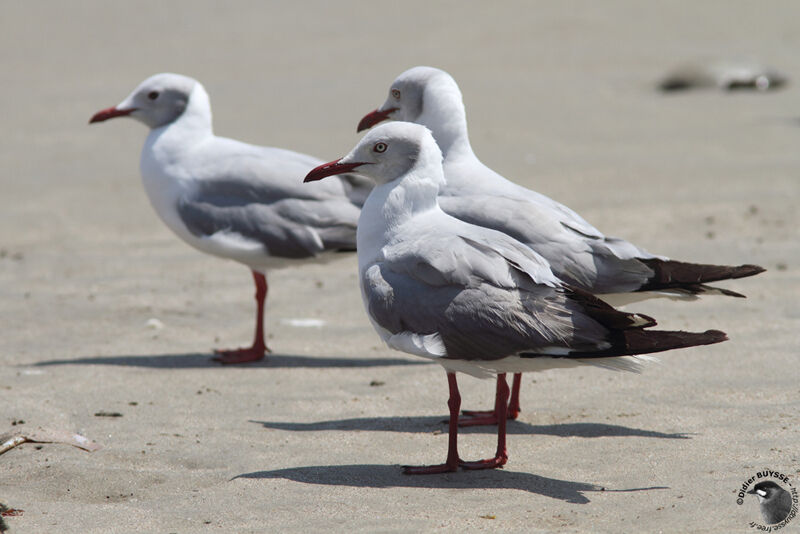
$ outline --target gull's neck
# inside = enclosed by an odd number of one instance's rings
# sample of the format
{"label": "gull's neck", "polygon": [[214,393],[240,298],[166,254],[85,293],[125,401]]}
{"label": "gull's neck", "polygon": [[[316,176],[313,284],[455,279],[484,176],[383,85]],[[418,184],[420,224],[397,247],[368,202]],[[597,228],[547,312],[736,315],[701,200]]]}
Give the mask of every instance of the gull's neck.
{"label": "gull's neck", "polygon": [[360,265],[366,265],[380,256],[383,246],[392,242],[394,233],[397,228],[411,221],[414,217],[432,210],[440,210],[437,199],[440,188],[445,184],[440,157],[436,149],[436,159],[435,165],[420,160],[428,156],[421,154],[417,164],[407,173],[393,181],[376,186],[370,194],[362,209],[357,230],[357,246]]}
{"label": "gull's neck", "polygon": [[144,161],[145,156],[150,156],[163,163],[168,163],[181,154],[213,136],[211,108],[208,95],[202,86],[198,82],[192,90],[185,110],[176,120],[163,126],[152,129],[146,140],[142,156]]}
{"label": "gull's neck", "polygon": [[416,172],[412,172],[398,180],[375,187],[379,193],[379,197],[383,204],[380,210],[384,221],[387,228],[394,228],[406,222],[415,215],[438,207],[437,197],[440,187],[444,182],[442,172],[438,173],[442,176],[441,182]]}
{"label": "gull's neck", "polygon": [[453,80],[443,79],[430,82],[424,93],[423,111],[415,122],[423,125],[429,128],[441,150],[445,160],[466,156],[473,154],[468,135],[466,115],[461,93]]}

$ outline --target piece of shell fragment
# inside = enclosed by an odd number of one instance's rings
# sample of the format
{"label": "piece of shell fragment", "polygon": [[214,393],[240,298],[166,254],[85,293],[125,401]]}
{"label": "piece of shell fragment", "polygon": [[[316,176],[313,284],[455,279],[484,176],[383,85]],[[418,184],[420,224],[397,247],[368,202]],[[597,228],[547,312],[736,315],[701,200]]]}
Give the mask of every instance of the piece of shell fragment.
{"label": "piece of shell fragment", "polygon": [[38,428],[34,430],[28,429],[21,431],[17,431],[7,434],[0,435],[0,455],[10,450],[15,447],[27,442],[40,443],[60,443],[70,445],[91,452],[99,450],[102,446],[91,440],[81,435],[72,432],[52,429]]}

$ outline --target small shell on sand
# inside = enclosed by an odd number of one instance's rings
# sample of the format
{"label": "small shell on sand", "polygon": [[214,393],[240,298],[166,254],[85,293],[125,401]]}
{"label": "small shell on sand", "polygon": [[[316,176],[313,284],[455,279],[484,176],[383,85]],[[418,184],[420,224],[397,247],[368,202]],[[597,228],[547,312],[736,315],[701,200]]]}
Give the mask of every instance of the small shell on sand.
{"label": "small shell on sand", "polygon": [[0,435],[0,455],[13,448],[27,442],[40,443],[61,443],[71,445],[89,452],[93,452],[102,448],[99,444],[81,435],[72,432],[60,430],[41,428],[20,430],[7,434]]}
{"label": "small shell on sand", "polygon": [[788,83],[788,77],[775,69],[754,61],[742,60],[744,61],[721,61],[704,64],[688,64],[675,69],[666,76],[658,85],[658,89],[665,92],[670,92],[700,88],[715,88],[728,91],[744,89],[762,91],[772,90],[783,86]]}

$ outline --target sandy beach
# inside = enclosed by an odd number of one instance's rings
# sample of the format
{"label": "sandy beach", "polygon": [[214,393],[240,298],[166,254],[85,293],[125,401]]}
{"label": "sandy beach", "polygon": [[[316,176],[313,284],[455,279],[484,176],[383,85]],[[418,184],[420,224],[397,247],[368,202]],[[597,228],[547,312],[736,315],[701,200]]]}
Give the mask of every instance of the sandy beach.
{"label": "sandy beach", "polygon": [[[0,10],[0,61],[4,79],[0,139],[0,434],[43,428],[80,434],[103,447],[92,453],[61,443],[25,443],[0,455],[0,503],[25,512],[5,519],[11,533],[408,532],[746,532],[760,517],[753,495],[736,505],[738,488],[758,470],[773,469],[800,481],[800,209],[800,5],[792,2],[451,2],[181,2],[5,2]],[[465,96],[472,146],[484,162],[505,176],[569,205],[602,231],[676,259],[706,263],[763,265],[766,274],[720,284],[749,298],[707,297],[695,302],[648,301],[630,308],[658,318],[660,328],[727,331],[727,343],[666,353],[639,375],[585,368],[524,375],[521,418],[509,423],[509,463],[501,470],[404,477],[399,465],[442,462],[447,449],[447,382],[440,366],[384,347],[365,316],[358,290],[355,256],[270,273],[267,327],[272,355],[261,363],[223,367],[210,360],[212,347],[245,345],[252,336],[252,283],[246,267],[199,253],[179,240],[158,220],[142,189],[137,163],[147,129],[131,119],[87,126],[92,113],[120,102],[141,80],[156,72],[173,71],[198,78],[210,94],[216,134],[308,153],[327,161],[344,155],[358,142],[357,120],[383,102],[394,77],[413,65],[435,65],[453,74]],[[678,64],[753,57],[788,74],[788,87],[768,92],[701,90],[664,95],[654,89],[660,77]],[[489,457],[495,449],[495,427],[463,429],[459,445],[465,458]],[[488,408],[493,400],[494,382],[460,377],[463,408]]]}

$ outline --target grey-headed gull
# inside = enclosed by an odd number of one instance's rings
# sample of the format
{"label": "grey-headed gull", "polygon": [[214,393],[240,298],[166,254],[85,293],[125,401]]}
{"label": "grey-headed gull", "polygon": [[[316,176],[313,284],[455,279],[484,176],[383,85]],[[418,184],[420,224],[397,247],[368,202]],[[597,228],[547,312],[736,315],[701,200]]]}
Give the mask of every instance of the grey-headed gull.
{"label": "grey-headed gull", "polygon": [[[556,276],[572,286],[598,294],[613,305],[621,305],[656,296],[690,299],[701,293],[715,293],[743,297],[733,291],[707,286],[708,282],[751,276],[763,272],[764,268],[754,265],[728,266],[697,264],[671,260],[663,256],[656,256],[625,240],[606,236],[569,208],[543,195],[513,183],[484,165],[473,152],[468,135],[466,115],[461,92],[454,79],[443,70],[422,66],[409,69],[396,78],[383,105],[361,119],[357,129],[361,131],[387,119],[414,122],[428,127],[442,150],[446,183],[440,193],[439,203],[445,212],[467,222],[501,231],[529,246],[547,260]],[[509,410],[510,418],[515,418],[520,410],[519,397],[520,377],[515,375]],[[477,416],[461,425],[492,423],[496,421],[497,405],[493,412],[464,412]]]}
{"label": "grey-headed gull", "polygon": [[[445,182],[441,152],[429,129],[416,124],[396,122],[376,127],[368,133],[348,155],[310,171],[305,182],[355,170],[377,183],[363,206],[358,225],[357,246],[360,285],[365,308],[378,334],[392,348],[440,362],[447,372],[450,394],[449,448],[445,464],[406,468],[406,473],[417,474],[504,466],[508,457],[505,443],[508,388],[504,374],[592,364],[613,369],[636,370],[643,358],[637,355],[724,341],[727,335],[714,329],[701,333],[649,330],[656,322],[647,316],[620,312],[585,290],[564,283],[555,276],[546,260],[531,248],[501,232],[462,221],[443,212],[436,195]],[[499,418],[496,457],[475,462],[463,462],[456,451],[460,398],[455,373],[459,370],[482,378],[498,374]]]}
{"label": "grey-headed gull", "polygon": [[320,259],[328,252],[355,249],[356,226],[361,207],[372,184],[360,177],[350,176],[314,188],[302,187],[298,179],[323,161],[307,155],[278,148],[256,146],[214,135],[208,94],[197,80],[177,74],[161,73],[146,79],[118,105],[98,112],[91,118],[90,124],[118,117],[131,117],[151,128],[141,153],[140,169],[145,190],[154,209],[165,224],[184,241],[203,252],[240,262],[251,269],[256,288],[257,313],[254,342],[250,347],[231,350],[217,350],[215,359],[226,364],[260,360],[268,350],[264,337],[264,304],[268,289],[265,272],[269,269],[303,260]]}

